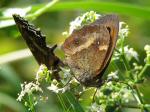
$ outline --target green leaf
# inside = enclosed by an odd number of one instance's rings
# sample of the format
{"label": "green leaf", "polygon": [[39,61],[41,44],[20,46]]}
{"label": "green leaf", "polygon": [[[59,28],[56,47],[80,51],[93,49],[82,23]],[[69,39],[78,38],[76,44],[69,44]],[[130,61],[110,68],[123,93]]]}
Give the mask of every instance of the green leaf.
{"label": "green leaf", "polygon": [[25,110],[23,106],[19,103],[16,101],[17,100],[5,94],[0,92],[0,104],[4,105],[18,112],[25,112]]}
{"label": "green leaf", "polygon": [[18,76],[19,76],[13,69],[12,67],[7,64],[8,65],[4,64],[6,65],[1,65],[0,68],[1,66],[0,71],[0,76],[4,78],[4,80],[5,80],[14,87],[16,87],[12,89],[15,91],[15,90],[18,91],[20,87],[20,82],[21,82]]}
{"label": "green leaf", "polygon": [[80,103],[85,110],[89,109],[88,108],[91,104],[93,100],[94,95],[96,91],[95,88],[89,88],[87,89],[83,92],[82,93],[79,100],[80,100]]}
{"label": "green leaf", "polygon": [[69,104],[71,108],[69,108],[68,112],[84,112],[84,111],[80,104],[73,94],[71,92],[67,92],[62,95],[64,100],[68,101]]}

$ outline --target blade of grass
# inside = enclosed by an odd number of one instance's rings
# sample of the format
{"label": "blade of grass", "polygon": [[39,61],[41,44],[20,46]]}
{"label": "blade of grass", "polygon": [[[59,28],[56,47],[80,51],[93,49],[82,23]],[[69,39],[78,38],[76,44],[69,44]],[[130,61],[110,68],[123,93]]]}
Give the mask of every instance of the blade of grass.
{"label": "blade of grass", "polygon": [[25,110],[23,106],[19,103],[15,100],[17,99],[14,99],[11,97],[5,94],[0,92],[0,104],[7,106],[12,109],[16,111],[14,112],[25,112]]}
{"label": "blade of grass", "polygon": [[72,104],[72,107],[73,111],[78,112],[84,112],[84,111],[80,104],[75,98],[75,96],[72,96],[74,95],[70,92],[67,92],[63,95],[66,100],[67,97],[67,101],[68,99],[71,106]]}
{"label": "blade of grass", "polygon": [[64,112],[65,110],[66,112],[67,108],[65,104],[63,99],[62,98],[61,94],[57,93],[59,94],[56,94],[58,99],[59,100],[61,105],[63,109]]}
{"label": "blade of grass", "polygon": [[95,10],[100,12],[111,13],[109,12],[117,13],[121,14],[128,15],[135,17],[140,17],[146,19],[150,19],[150,8],[148,7],[141,6],[128,4],[116,2],[99,2],[91,1],[89,2],[60,2],[52,6],[49,10],[50,11],[54,11],[58,10],[56,11],[71,10],[80,10],[78,9],[87,10]]}
{"label": "blade of grass", "polygon": [[29,49],[22,49],[24,50],[20,50],[5,54],[0,56],[0,65],[6,64],[12,62],[27,58],[32,56],[32,55]]}

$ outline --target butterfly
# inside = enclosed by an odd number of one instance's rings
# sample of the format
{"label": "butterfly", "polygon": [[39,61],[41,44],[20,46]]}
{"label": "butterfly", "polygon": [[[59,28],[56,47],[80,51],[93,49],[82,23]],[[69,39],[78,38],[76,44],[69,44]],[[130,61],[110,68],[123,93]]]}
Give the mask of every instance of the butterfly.
{"label": "butterfly", "polygon": [[82,84],[86,86],[88,86],[99,87],[102,83],[103,82],[102,77],[111,59],[114,49],[115,48],[118,35],[119,27],[119,20],[117,15],[106,15],[102,17],[101,17],[94,22],[88,25],[86,25],[79,29],[74,30],[70,36],[66,39],[62,46],[62,50],[64,51],[65,55],[65,61],[61,61],[58,57],[57,58],[53,52],[56,47],[56,45],[52,47],[51,48],[47,46],[45,40],[45,36],[42,35],[40,30],[36,29],[35,28],[34,26],[29,24],[28,22],[18,15],[13,15],[15,21],[19,29],[19,30],[31,51],[35,58],[39,64],[44,64],[49,68],[53,67],[51,68],[58,70],[59,72],[59,66],[66,65],[70,68],[75,78]]}

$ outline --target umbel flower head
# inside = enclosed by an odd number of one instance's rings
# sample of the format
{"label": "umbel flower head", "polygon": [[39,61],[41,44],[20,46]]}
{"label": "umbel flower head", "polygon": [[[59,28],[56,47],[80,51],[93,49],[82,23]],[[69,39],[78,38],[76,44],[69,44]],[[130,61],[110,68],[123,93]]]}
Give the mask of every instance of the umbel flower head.
{"label": "umbel flower head", "polygon": [[19,95],[18,93],[19,97],[18,95],[17,101],[21,101],[25,95],[32,94],[32,92],[36,91],[37,92],[43,92],[41,88],[40,88],[38,84],[32,82],[28,83],[24,82],[24,84],[21,84],[21,89],[22,89],[20,93]]}
{"label": "umbel flower head", "polygon": [[85,25],[87,25],[93,22],[98,19],[101,15],[100,15],[93,11],[88,11],[90,12],[87,12],[83,14],[82,15],[75,18],[76,19],[70,22],[69,32],[64,32],[61,34],[65,35],[69,35],[76,29],[80,29],[81,28]]}

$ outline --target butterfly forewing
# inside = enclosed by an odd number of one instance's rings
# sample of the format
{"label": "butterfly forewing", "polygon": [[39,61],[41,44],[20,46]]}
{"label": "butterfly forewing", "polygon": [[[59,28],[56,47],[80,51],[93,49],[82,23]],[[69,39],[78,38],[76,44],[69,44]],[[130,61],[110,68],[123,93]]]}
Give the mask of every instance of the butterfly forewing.
{"label": "butterfly forewing", "polygon": [[34,26],[28,23],[28,22],[18,15],[13,15],[15,21],[17,25],[22,36],[26,42],[26,43],[34,56],[36,60],[39,64],[44,64],[49,68],[53,67],[57,63],[60,61],[54,54],[53,51],[56,47],[56,46],[51,47],[53,48],[47,47],[46,43],[46,39],[44,38],[47,38],[43,35],[42,35],[40,30],[35,28]]}

